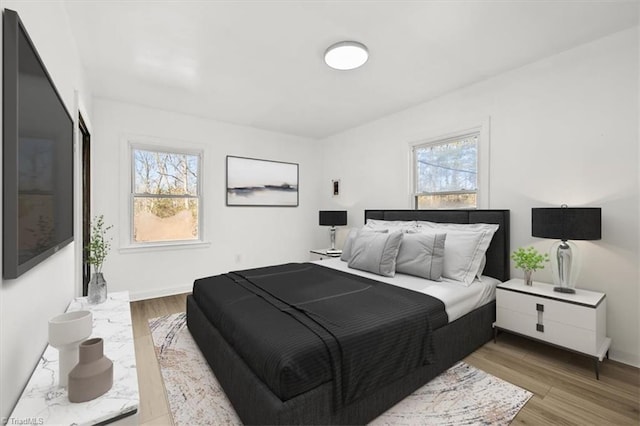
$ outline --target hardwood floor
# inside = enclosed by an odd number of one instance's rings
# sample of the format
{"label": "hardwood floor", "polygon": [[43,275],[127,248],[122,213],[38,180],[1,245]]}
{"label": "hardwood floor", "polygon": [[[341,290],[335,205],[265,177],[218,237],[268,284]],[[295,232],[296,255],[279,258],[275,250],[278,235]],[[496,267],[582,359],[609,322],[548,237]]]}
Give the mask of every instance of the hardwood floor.
{"label": "hardwood floor", "polygon": [[[489,342],[466,358],[465,362],[516,385],[531,391],[534,395],[516,417],[513,424],[541,425],[555,424],[572,425],[640,425],[640,370],[611,360],[605,360],[600,366],[600,380],[596,380],[591,359],[506,333],[500,333],[497,343]],[[151,318],[185,311],[186,294],[132,302],[131,308],[138,374],[140,397],[139,421],[141,425],[171,425],[171,418],[147,322]]]}
{"label": "hardwood floor", "polygon": [[605,360],[600,367],[600,380],[596,380],[592,359],[506,333],[501,333],[498,337],[497,343],[490,342],[466,358],[466,362],[511,383],[531,391],[534,395],[516,417],[513,424],[533,424],[620,425],[624,424],[638,425],[640,421],[640,370],[611,360]]}
{"label": "hardwood floor", "polygon": [[171,425],[172,421],[165,395],[164,388],[148,325],[148,320],[157,317],[185,311],[187,294],[178,295],[133,302],[131,304],[131,310],[136,358],[140,399],[139,414],[139,425]]}

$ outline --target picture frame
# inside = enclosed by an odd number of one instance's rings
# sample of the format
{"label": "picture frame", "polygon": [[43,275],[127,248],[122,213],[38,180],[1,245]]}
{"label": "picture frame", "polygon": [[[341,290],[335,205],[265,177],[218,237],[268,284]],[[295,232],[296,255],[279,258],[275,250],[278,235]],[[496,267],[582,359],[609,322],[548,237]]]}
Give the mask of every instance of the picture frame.
{"label": "picture frame", "polygon": [[296,207],[299,205],[299,165],[295,163],[227,155],[226,160],[226,206]]}

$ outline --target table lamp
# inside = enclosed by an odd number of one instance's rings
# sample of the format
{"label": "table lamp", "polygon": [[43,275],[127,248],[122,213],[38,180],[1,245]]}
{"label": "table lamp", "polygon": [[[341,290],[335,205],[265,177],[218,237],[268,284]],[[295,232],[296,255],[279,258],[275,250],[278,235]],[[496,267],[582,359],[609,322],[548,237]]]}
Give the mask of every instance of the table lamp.
{"label": "table lamp", "polygon": [[601,240],[601,208],[589,207],[571,208],[564,204],[559,208],[532,208],[532,236],[536,237],[561,240],[552,245],[550,252],[550,259],[555,291],[566,293],[575,293],[574,289],[580,266],[578,248],[568,240]]}
{"label": "table lamp", "polygon": [[331,248],[326,252],[329,254],[334,254],[341,253],[341,250],[336,250],[335,245],[335,232],[336,234],[335,226],[343,226],[347,224],[347,211],[319,211],[319,225],[324,226],[331,226],[330,232],[331,242]]}

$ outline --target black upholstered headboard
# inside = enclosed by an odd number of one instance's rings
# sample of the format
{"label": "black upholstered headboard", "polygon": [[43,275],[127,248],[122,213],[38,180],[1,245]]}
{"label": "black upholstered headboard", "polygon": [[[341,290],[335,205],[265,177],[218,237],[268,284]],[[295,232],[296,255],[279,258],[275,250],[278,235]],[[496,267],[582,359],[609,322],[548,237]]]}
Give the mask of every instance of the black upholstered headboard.
{"label": "black upholstered headboard", "polygon": [[509,210],[365,210],[365,224],[367,219],[388,220],[420,220],[444,223],[459,223],[463,224],[476,223],[485,223],[498,224],[499,228],[494,235],[486,254],[487,260],[483,274],[504,281],[510,280],[510,248],[509,244],[510,234]]}

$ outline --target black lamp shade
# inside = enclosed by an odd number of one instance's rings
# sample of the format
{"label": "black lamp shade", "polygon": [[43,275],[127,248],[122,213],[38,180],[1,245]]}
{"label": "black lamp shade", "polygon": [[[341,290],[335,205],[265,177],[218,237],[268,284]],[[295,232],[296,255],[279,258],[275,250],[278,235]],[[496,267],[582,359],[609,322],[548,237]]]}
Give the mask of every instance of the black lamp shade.
{"label": "black lamp shade", "polygon": [[601,240],[601,208],[577,208],[561,207],[559,208],[532,208],[532,236],[542,238],[557,239],[565,241],[570,240]]}
{"label": "black lamp shade", "polygon": [[347,211],[319,211],[319,225],[326,226],[343,226],[347,224]]}

